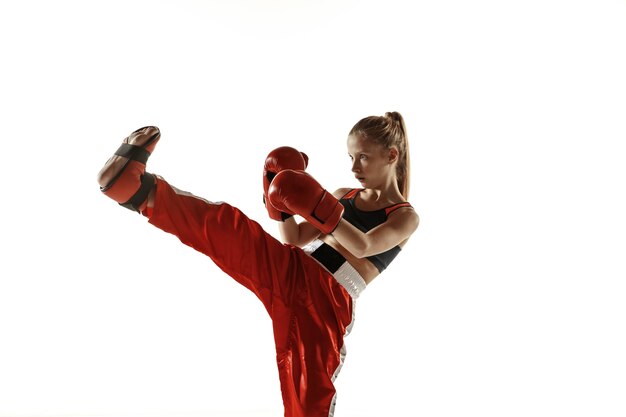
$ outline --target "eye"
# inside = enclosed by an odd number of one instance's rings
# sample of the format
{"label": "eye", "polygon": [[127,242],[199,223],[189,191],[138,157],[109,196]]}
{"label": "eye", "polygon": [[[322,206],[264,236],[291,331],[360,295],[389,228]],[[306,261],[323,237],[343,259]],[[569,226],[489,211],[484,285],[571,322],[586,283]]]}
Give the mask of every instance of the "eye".
{"label": "eye", "polygon": [[351,161],[353,161],[353,159],[354,159],[352,155],[348,155]]}
{"label": "eye", "polygon": [[366,160],[367,158],[367,156],[362,154],[361,156],[360,154],[360,159],[362,160]]}

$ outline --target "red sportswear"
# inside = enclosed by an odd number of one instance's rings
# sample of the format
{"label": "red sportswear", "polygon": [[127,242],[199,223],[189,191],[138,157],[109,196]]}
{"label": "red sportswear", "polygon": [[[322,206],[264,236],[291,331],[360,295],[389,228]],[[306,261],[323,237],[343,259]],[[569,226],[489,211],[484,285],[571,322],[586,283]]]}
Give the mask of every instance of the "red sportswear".
{"label": "red sportswear", "polygon": [[[185,244],[207,255],[227,274],[257,295],[272,319],[281,388],[286,417],[327,417],[333,415],[336,391],[333,382],[342,364],[345,353],[344,338],[352,326],[355,288],[338,282],[341,270],[332,274],[302,249],[291,245],[282,244],[236,208],[225,203],[213,203],[171,186],[161,178],[157,177],[154,208],[145,213],[153,225],[176,236]],[[362,290],[366,283],[356,274],[357,286]],[[346,262],[343,270],[351,268]]]}

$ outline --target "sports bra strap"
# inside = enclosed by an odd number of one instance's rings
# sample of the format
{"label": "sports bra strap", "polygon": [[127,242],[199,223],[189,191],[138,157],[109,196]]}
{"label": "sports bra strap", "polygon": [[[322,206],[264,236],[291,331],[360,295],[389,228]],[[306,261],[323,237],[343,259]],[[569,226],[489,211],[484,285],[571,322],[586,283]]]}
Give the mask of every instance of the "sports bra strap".
{"label": "sports bra strap", "polygon": [[362,190],[363,189],[352,189],[341,198],[342,199],[351,199],[355,197],[358,192]]}
{"label": "sports bra strap", "polygon": [[[387,216],[397,209],[404,207],[412,207],[410,203],[406,202],[401,202],[403,203],[398,203],[384,209]],[[346,193],[342,198],[341,196],[341,200],[350,200],[354,198],[359,192],[363,190],[363,188],[359,189],[352,189]]]}
{"label": "sports bra strap", "polygon": [[390,207],[386,208],[385,211],[387,216],[397,209],[404,207],[412,207],[410,203],[406,202],[402,202],[404,203],[399,203]]}

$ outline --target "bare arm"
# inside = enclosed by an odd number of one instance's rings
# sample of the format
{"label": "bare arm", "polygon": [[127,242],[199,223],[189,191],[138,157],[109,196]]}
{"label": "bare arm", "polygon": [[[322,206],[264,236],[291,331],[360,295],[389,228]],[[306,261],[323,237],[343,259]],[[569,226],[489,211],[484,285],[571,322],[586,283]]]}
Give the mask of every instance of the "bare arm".
{"label": "bare arm", "polygon": [[296,222],[294,216],[282,222],[278,222],[279,231],[283,242],[297,246],[302,247],[309,243],[319,236],[321,232],[311,224],[305,221],[298,223]]}
{"label": "bare arm", "polygon": [[[283,242],[297,246],[302,247],[319,237],[321,233],[316,227],[305,221],[298,223],[296,223],[295,216],[288,219],[284,222],[279,222],[278,224],[279,232]],[[347,193],[350,189],[348,188],[340,188],[333,193],[334,196],[339,199]]]}
{"label": "bare arm", "polygon": [[384,252],[399,244],[409,238],[412,233],[417,229],[419,222],[419,218],[416,212],[411,208],[402,208],[391,213],[387,221],[365,233],[361,231],[344,219],[342,219],[336,229],[332,232],[332,236],[348,251],[358,258],[362,258]]}

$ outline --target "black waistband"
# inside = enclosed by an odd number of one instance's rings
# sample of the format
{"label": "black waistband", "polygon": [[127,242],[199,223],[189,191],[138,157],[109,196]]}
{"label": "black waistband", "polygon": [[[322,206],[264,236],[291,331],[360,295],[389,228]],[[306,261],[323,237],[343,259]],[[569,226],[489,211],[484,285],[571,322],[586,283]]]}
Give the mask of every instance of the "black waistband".
{"label": "black waistband", "polygon": [[324,243],[311,253],[311,256],[320,262],[329,272],[334,273],[346,262],[346,259],[336,250],[329,245]]}

